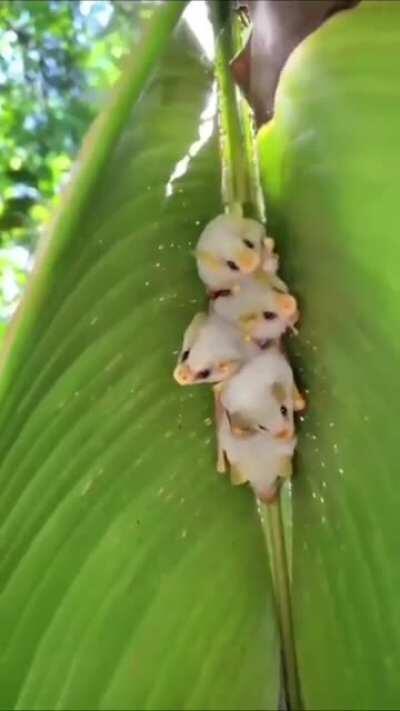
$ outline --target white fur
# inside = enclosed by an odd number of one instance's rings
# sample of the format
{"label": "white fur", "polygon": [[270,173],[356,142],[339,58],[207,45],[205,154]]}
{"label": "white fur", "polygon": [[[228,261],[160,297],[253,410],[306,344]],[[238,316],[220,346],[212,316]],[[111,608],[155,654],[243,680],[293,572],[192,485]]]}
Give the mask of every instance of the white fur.
{"label": "white fur", "polygon": [[[228,288],[242,280],[245,275],[240,271],[233,271],[225,264],[228,260],[236,262],[241,255],[258,256],[258,262],[254,265],[254,269],[259,266],[264,249],[264,243],[265,231],[263,226],[258,222],[249,218],[223,214],[218,216],[207,225],[201,234],[196,249],[197,266],[200,278],[209,290]],[[216,268],[211,268],[201,257],[201,253],[206,253],[216,260]],[[253,250],[244,244],[245,239],[251,241],[254,245]]]}
{"label": "white fur", "polygon": [[199,275],[209,292],[231,289],[231,294],[213,295],[208,313],[196,314],[186,331],[174,376],[181,385],[204,383],[219,383],[214,387],[219,451],[217,470],[224,471],[224,453],[231,466],[232,483],[249,482],[256,494],[268,502],[276,494],[279,478],[290,476],[292,458],[296,444],[293,413],[296,390],[290,365],[278,345],[281,335],[297,321],[296,300],[288,294],[287,286],[277,275],[280,260],[274,250],[274,240],[266,237],[264,227],[254,220],[223,214],[211,221],[202,232],[196,248],[196,258]]}
{"label": "white fur", "polygon": [[246,343],[241,334],[233,325],[225,321],[215,314],[197,314],[194,318],[184,334],[183,343],[178,362],[180,362],[185,351],[189,349],[189,355],[184,362],[195,374],[208,369],[212,371],[207,379],[197,379],[195,383],[207,382],[212,383],[219,382],[224,379],[218,369],[218,365],[225,362],[236,362],[238,368],[258,352],[257,346]]}
{"label": "white fur", "polygon": [[[212,310],[227,321],[237,324],[245,334],[257,341],[261,342],[270,339],[278,339],[287,329],[291,323],[289,318],[283,313],[279,303],[280,295],[272,286],[267,276],[259,276],[258,278],[250,277],[242,281],[235,292],[230,296],[217,298],[211,305]],[[262,314],[266,311],[277,313],[277,318],[270,321],[266,320]],[[251,326],[247,326],[245,318],[253,313],[256,317]]]}
{"label": "white fur", "polygon": [[[294,382],[292,370],[284,354],[275,346],[271,346],[243,366],[240,371],[225,384],[220,395],[222,405],[231,417],[237,417],[250,428],[257,430],[260,425],[265,428],[268,435],[274,436],[286,429],[293,433],[294,429],[293,411],[294,391]],[[283,404],[286,408],[287,412],[284,416],[280,410]]]}
{"label": "white fur", "polygon": [[232,468],[233,483],[243,483],[248,481],[257,495],[264,500],[270,498],[275,494],[279,477],[285,478],[291,475],[291,465],[290,461],[293,455],[297,440],[293,437],[289,442],[283,442],[265,434],[254,434],[244,438],[237,438],[232,435],[226,416],[219,432],[220,443]]}

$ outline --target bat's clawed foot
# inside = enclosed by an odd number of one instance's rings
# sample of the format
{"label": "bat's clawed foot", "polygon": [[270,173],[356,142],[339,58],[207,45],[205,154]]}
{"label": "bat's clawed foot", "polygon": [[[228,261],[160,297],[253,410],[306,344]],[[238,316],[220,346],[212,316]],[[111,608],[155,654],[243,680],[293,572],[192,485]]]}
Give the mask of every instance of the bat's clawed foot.
{"label": "bat's clawed foot", "polygon": [[297,387],[294,383],[293,390],[293,408],[295,412],[302,412],[306,409],[307,405],[307,402],[304,394],[300,393],[300,392]]}
{"label": "bat's clawed foot", "polygon": [[230,472],[231,484],[234,486],[240,486],[246,483],[247,483],[248,479],[246,475],[235,465],[231,463]]}
{"label": "bat's clawed foot", "polygon": [[298,392],[294,399],[294,411],[297,412],[303,412],[306,408],[307,406],[307,402],[304,396],[299,393]]}
{"label": "bat's clawed foot", "polygon": [[222,474],[226,473],[227,469],[227,463],[226,454],[224,450],[220,448],[218,448],[217,459],[216,468],[218,473]]}

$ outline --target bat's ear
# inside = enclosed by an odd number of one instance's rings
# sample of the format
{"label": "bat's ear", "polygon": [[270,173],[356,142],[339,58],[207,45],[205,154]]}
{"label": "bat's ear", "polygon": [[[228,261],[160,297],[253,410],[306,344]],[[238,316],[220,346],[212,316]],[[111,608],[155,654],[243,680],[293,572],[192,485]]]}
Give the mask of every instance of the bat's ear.
{"label": "bat's ear", "polygon": [[233,435],[239,437],[248,435],[251,431],[251,426],[244,416],[237,412],[235,412],[229,415],[229,419],[231,430]]}
{"label": "bat's ear", "polygon": [[265,249],[270,256],[273,252],[275,247],[275,243],[273,238],[271,237],[265,237],[263,241]]}
{"label": "bat's ear", "polygon": [[207,320],[207,314],[203,312],[198,312],[193,318],[191,322],[187,328],[184,334],[183,343],[183,350],[190,348],[197,337],[201,329],[204,325]]}
{"label": "bat's ear", "polygon": [[240,366],[240,361],[232,359],[233,360],[222,361],[217,364],[217,369],[222,378],[226,379],[236,373]]}
{"label": "bat's ear", "polygon": [[268,386],[268,394],[272,393],[273,397],[280,403],[284,402],[287,396],[287,393],[284,385],[280,382],[275,382],[271,385],[273,386]]}
{"label": "bat's ear", "polygon": [[221,265],[220,261],[212,254],[206,251],[201,250],[197,250],[195,254],[196,254],[196,259],[203,264],[204,267],[206,267],[212,271],[217,271],[220,269]]}

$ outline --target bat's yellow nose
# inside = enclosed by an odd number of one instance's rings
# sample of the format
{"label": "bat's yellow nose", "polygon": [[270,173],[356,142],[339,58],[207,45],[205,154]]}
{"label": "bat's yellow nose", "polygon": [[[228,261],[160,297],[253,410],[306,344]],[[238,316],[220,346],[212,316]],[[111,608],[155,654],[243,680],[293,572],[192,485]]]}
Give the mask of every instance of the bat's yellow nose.
{"label": "bat's yellow nose", "polygon": [[283,441],[289,441],[293,436],[293,432],[290,428],[285,428],[281,430],[274,436],[279,439]]}
{"label": "bat's yellow nose", "polygon": [[188,385],[194,382],[194,374],[188,365],[181,364],[176,367],[173,374],[174,378],[179,385]]}
{"label": "bat's yellow nose", "polygon": [[238,265],[240,269],[243,273],[248,274],[252,273],[259,266],[260,262],[260,256],[256,252],[248,250],[239,252],[236,260]]}
{"label": "bat's yellow nose", "polygon": [[297,306],[297,302],[294,296],[287,294],[278,294],[277,297],[278,302],[281,313],[287,318],[292,318],[298,313]]}

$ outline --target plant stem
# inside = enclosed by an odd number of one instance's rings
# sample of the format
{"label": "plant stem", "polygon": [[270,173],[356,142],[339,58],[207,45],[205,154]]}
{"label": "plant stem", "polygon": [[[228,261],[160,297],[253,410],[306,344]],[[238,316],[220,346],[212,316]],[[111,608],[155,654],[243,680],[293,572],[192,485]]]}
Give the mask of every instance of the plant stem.
{"label": "plant stem", "polygon": [[[266,219],[264,199],[261,184],[255,139],[256,130],[253,112],[247,100],[239,93],[239,116],[243,137],[243,147],[246,153],[247,183],[247,192],[248,202],[247,207],[250,218],[251,217],[265,223]],[[232,20],[233,43],[236,57],[242,53],[249,38],[248,28],[244,24],[237,14]]]}
{"label": "plant stem", "polygon": [[238,107],[236,88],[230,67],[230,61],[234,54],[230,2],[219,2],[213,3],[215,22],[217,33],[215,71],[218,84],[219,94],[220,135],[222,160],[222,196],[226,211],[235,213],[242,214],[244,204],[248,199],[247,171],[246,158],[243,148],[244,144]]}
{"label": "plant stem", "polygon": [[[233,34],[234,29],[229,3],[220,2],[214,3],[215,24],[219,31],[217,42],[216,63],[216,73],[219,89],[219,102],[223,182],[222,187],[223,198],[227,211],[241,214],[246,210],[259,220],[265,219],[264,203],[260,185],[254,138],[254,126],[250,108],[244,100],[238,102],[237,93],[230,67],[230,62],[236,50]],[[270,552],[273,558],[272,564],[274,576],[276,602],[282,648],[284,672],[289,706],[293,711],[301,708],[291,609],[290,584],[282,518],[279,498],[278,502],[268,507],[267,514],[269,528]],[[236,37],[239,31],[236,27]]]}
{"label": "plant stem", "polygon": [[267,516],[273,561],[273,568],[277,610],[282,646],[284,672],[289,708],[293,711],[297,711],[302,708],[297,667],[297,663],[293,629],[289,575],[281,510],[281,501],[280,496],[276,502],[267,506]]}
{"label": "plant stem", "polygon": [[[219,108],[222,164],[222,197],[227,211],[238,214],[248,213],[261,221],[265,220],[264,202],[260,183],[254,137],[254,126],[251,110],[244,99],[239,102],[237,93],[230,66],[230,62],[236,51],[240,49],[240,28],[234,26],[230,3],[218,0],[212,4],[214,15],[214,24],[218,32],[215,70],[219,91]],[[292,619],[289,575],[281,510],[280,496],[278,502],[267,507],[267,517],[269,528],[270,555],[272,555],[272,564],[277,612],[281,639],[284,673],[289,706],[292,711],[302,709],[301,705]],[[236,44],[233,36],[236,31]]]}
{"label": "plant stem", "polygon": [[97,186],[97,180],[106,165],[136,102],[139,98],[155,65],[166,48],[171,34],[186,4],[185,0],[174,0],[164,3],[156,8],[141,42],[134,46],[122,69],[121,77],[110,94],[108,103],[93,123],[85,139],[76,164],[77,170],[72,179],[55,214],[51,228],[40,240],[35,267],[16,317],[9,328],[0,358],[0,401],[4,400],[5,395],[20,365],[24,344],[29,337],[39,316],[59,261],[70,240],[78,230],[83,213]]}
{"label": "plant stem", "polygon": [[240,21],[234,17],[229,2],[221,1],[213,3],[214,17],[218,35],[215,68],[219,91],[220,138],[222,161],[222,195],[226,211],[247,215],[263,222],[265,218],[264,202],[260,183],[254,136],[254,123],[251,108],[245,99],[240,99],[240,93],[236,87],[230,64],[232,59],[242,47],[242,30]]}

